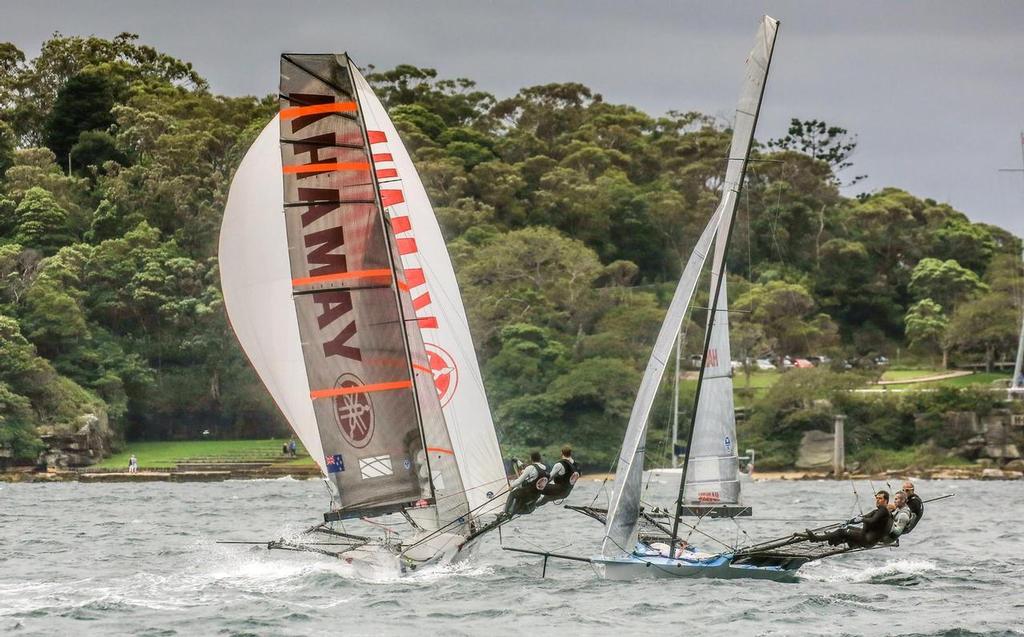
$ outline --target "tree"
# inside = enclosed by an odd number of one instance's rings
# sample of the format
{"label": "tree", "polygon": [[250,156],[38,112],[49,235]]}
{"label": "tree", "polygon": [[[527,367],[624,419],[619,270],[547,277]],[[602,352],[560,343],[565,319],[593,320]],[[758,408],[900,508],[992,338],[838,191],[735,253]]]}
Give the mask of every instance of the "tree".
{"label": "tree", "polygon": [[61,165],[69,165],[74,160],[70,156],[71,149],[79,140],[79,136],[86,131],[104,131],[114,123],[112,111],[115,102],[114,89],[107,77],[94,73],[83,73],[73,77],[60,89],[53,107],[46,119],[43,132],[45,144],[55,155]]}
{"label": "tree", "polygon": [[974,272],[962,267],[957,261],[950,259],[943,261],[933,258],[924,258],[914,267],[909,284],[910,291],[917,299],[932,299],[941,306],[952,310],[965,299],[987,287]]}
{"label": "tree", "polygon": [[78,139],[69,152],[74,159],[74,166],[80,172],[85,172],[83,169],[101,167],[106,161],[112,161],[125,166],[129,163],[127,156],[117,146],[115,138],[106,132],[94,131],[85,131],[79,135]]}
{"label": "tree", "polygon": [[827,315],[815,313],[815,300],[803,285],[778,281],[771,281],[764,284],[755,284],[732,304],[736,308],[749,308],[750,312],[736,322],[752,322],[762,326],[766,343],[771,343],[777,352],[791,355],[810,354],[818,348],[833,344],[836,338],[836,327]]}
{"label": "tree", "polygon": [[453,250],[474,334],[486,351],[494,353],[495,338],[505,324],[524,322],[574,335],[589,317],[589,306],[593,300],[589,294],[591,284],[602,271],[596,255],[579,241],[565,237],[550,228],[532,227],[501,234],[500,240],[488,239],[478,246],[472,246],[462,239],[456,242]]}
{"label": "tree", "polygon": [[949,350],[944,335],[949,325],[949,319],[940,305],[928,297],[919,301],[909,308],[905,317],[906,333],[909,345],[913,347],[930,345],[941,349],[942,355],[942,369],[948,369],[948,356]]}
{"label": "tree", "polygon": [[[831,167],[835,176],[853,165],[849,159],[857,148],[857,138],[844,128],[836,126],[831,126],[820,120],[801,120],[793,118],[786,136],[778,139],[771,140],[767,143],[768,147],[783,150],[795,150],[825,162]],[[866,174],[853,177],[848,186],[866,178]]]}
{"label": "tree", "polygon": [[16,145],[16,141],[14,133],[10,126],[4,122],[0,120],[0,180],[2,180],[6,172],[14,163]]}
{"label": "tree", "polygon": [[1001,352],[1008,358],[1015,349],[1017,341],[1019,325],[1019,316],[1017,307],[1010,296],[1002,292],[989,292],[961,304],[954,313],[950,321],[945,338],[947,347],[956,349],[963,352],[974,352],[983,354],[986,370],[990,372],[997,353]]}
{"label": "tree", "polygon": [[39,249],[45,253],[51,253],[72,240],[68,227],[68,214],[56,201],[51,193],[41,188],[32,188],[26,192],[15,211],[16,219],[15,240],[25,246]]}

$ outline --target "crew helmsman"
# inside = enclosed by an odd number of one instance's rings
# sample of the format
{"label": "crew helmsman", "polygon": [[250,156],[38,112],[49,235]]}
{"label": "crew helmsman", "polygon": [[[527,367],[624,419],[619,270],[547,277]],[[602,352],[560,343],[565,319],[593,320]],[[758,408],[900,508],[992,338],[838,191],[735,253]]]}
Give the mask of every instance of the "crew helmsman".
{"label": "crew helmsman", "polygon": [[543,464],[541,454],[535,450],[530,456],[531,463],[526,467],[518,478],[511,483],[509,492],[504,511],[505,515],[522,514],[531,513],[536,506],[537,499],[541,497],[543,489],[547,486],[549,475],[546,465]]}
{"label": "crew helmsman", "polygon": [[924,513],[924,504],[921,498],[915,493],[915,489],[913,483],[909,481],[905,481],[902,486],[902,490],[906,495],[907,505],[913,515],[911,521],[903,531],[903,535],[911,532],[920,521]]}
{"label": "crew helmsman", "polygon": [[543,490],[543,496],[537,503],[537,507],[552,501],[565,499],[571,492],[581,473],[579,466],[572,457],[572,448],[566,444],[561,450],[561,459],[553,465],[550,474],[550,478],[547,485]]}

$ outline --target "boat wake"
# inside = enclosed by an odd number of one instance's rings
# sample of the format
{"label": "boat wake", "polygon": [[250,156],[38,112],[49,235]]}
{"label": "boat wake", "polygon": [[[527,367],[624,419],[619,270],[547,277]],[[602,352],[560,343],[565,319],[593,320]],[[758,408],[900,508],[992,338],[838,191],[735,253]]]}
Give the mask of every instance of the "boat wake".
{"label": "boat wake", "polygon": [[908,586],[920,583],[926,578],[925,574],[938,570],[937,564],[926,560],[910,560],[900,559],[880,565],[861,568],[821,562],[809,564],[800,571],[800,580],[836,583],[866,583]]}

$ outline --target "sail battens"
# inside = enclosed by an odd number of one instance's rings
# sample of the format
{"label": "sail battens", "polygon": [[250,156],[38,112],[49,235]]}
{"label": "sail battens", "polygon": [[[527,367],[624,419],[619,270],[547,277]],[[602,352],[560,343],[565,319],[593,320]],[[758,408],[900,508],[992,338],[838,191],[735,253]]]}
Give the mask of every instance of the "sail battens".
{"label": "sail battens", "polygon": [[378,383],[368,385],[356,385],[344,387],[338,387],[327,389],[310,391],[310,397],[313,399],[318,399],[357,394],[404,389],[412,388],[412,382],[409,380]]}
{"label": "sail battens", "polygon": [[280,119],[286,121],[291,120],[299,117],[311,115],[332,113],[349,112],[357,111],[357,106],[355,102],[330,102],[332,103],[317,104],[306,106],[300,106],[284,108],[279,111]]}
{"label": "sail battens", "polygon": [[372,270],[342,272],[292,279],[292,285],[297,287],[300,286],[343,280],[381,278],[390,278],[393,272],[389,269],[374,269]]}
{"label": "sail battens", "polygon": [[325,141],[314,139],[294,139],[280,138],[279,143],[286,144],[299,145],[325,149],[333,148],[350,149],[358,150],[363,148],[362,143],[351,143],[332,141],[331,140]]}
{"label": "sail battens", "polygon": [[370,167],[369,163],[363,162],[323,162],[325,163],[286,165],[282,167],[283,174],[293,174],[320,173],[338,171],[368,171]]}
{"label": "sail battens", "polygon": [[427,452],[444,454],[455,456],[454,451],[450,449],[437,447],[428,447]]}

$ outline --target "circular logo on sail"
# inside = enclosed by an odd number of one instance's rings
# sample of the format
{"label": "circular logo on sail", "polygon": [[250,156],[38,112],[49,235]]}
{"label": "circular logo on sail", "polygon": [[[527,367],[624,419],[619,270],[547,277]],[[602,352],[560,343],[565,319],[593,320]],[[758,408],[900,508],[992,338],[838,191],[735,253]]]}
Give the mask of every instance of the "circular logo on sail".
{"label": "circular logo on sail", "polygon": [[[362,448],[368,445],[372,437],[374,429],[374,421],[373,406],[368,394],[357,389],[349,393],[338,395],[333,398],[334,410],[336,421],[344,438],[352,447]],[[341,389],[353,389],[361,387],[365,384],[353,374],[345,373],[338,377],[334,387]]]}
{"label": "circular logo on sail", "polygon": [[456,390],[458,382],[458,370],[453,357],[447,351],[436,345],[429,343],[424,343],[435,386],[443,408],[450,401]]}

